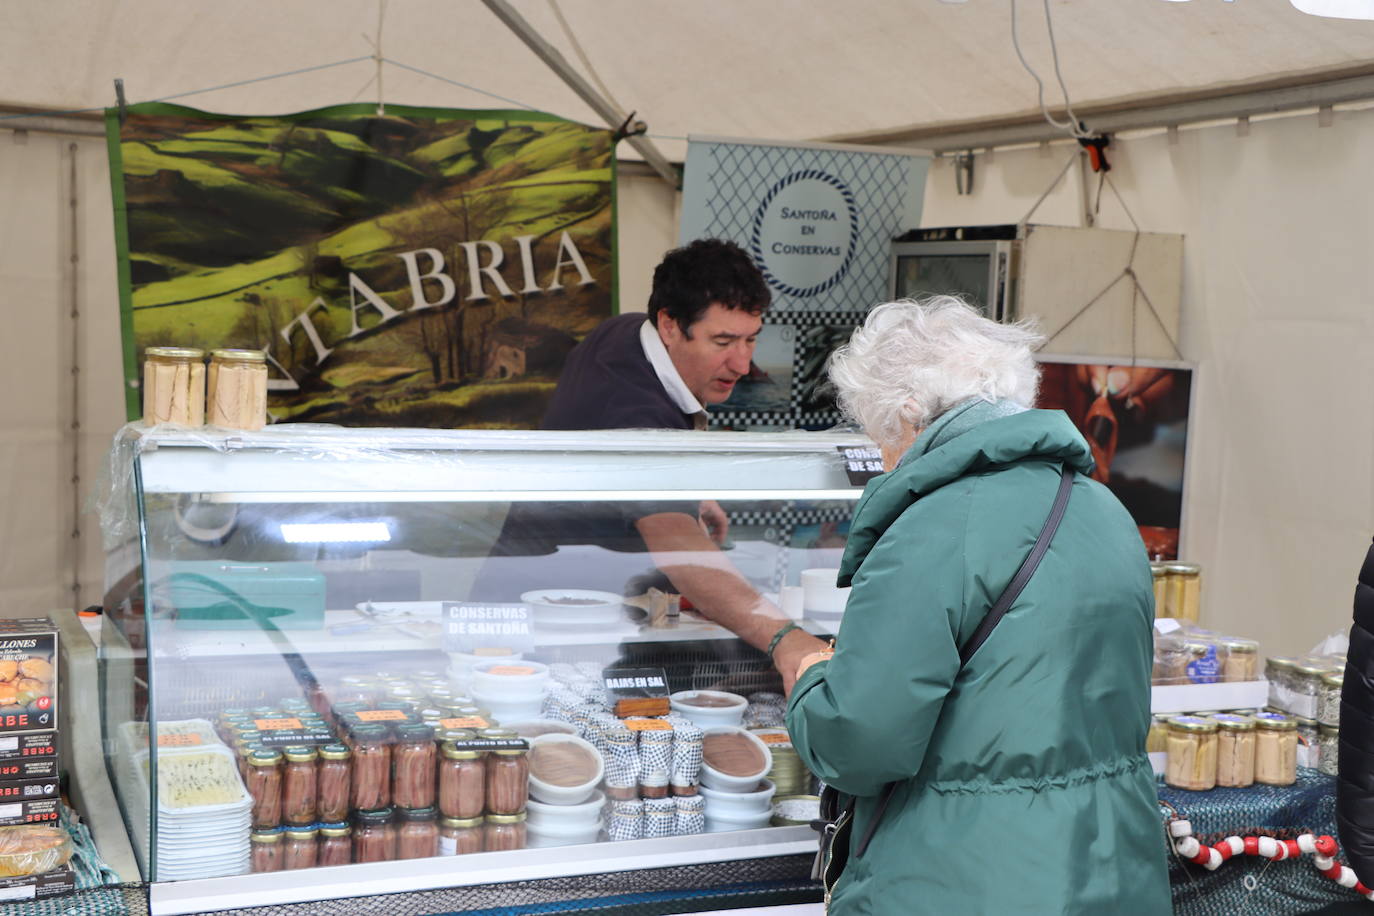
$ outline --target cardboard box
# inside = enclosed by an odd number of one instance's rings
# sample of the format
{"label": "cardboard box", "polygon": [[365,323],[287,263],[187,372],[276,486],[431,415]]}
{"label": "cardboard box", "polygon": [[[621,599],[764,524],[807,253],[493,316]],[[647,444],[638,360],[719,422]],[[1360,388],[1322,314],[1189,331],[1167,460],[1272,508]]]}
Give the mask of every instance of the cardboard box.
{"label": "cardboard box", "polygon": [[4,902],[47,898],[75,891],[75,873],[67,864],[56,869],[39,875],[0,878],[0,900]]}
{"label": "cardboard box", "polygon": [[8,802],[56,798],[60,795],[58,781],[55,777],[48,779],[6,779],[0,780],[0,807]]}
{"label": "cardboard box", "polygon": [[8,826],[33,823],[56,823],[59,819],[60,798],[53,797],[0,802],[0,826]]}
{"label": "cardboard box", "polygon": [[59,636],[57,628],[48,617],[0,621],[0,733],[54,729],[57,723]]}
{"label": "cardboard box", "polygon": [[58,733],[54,728],[48,730],[0,735],[0,764],[13,763],[20,760],[41,759],[57,759],[59,750]]}
{"label": "cardboard box", "polygon": [[43,780],[55,782],[59,778],[58,763],[56,757],[19,759],[7,761],[0,761],[0,784],[18,780]]}

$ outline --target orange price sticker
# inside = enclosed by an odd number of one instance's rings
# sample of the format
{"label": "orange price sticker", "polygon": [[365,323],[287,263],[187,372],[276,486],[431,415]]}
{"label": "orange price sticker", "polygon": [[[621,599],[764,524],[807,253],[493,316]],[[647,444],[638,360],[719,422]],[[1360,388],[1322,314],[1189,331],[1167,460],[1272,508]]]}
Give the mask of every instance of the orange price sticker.
{"label": "orange price sticker", "polygon": [[448,718],[439,720],[439,723],[442,727],[451,729],[472,728],[485,728],[490,725],[489,721],[482,717],[476,716],[465,716],[467,717]]}
{"label": "orange price sticker", "polygon": [[770,733],[766,734],[755,734],[763,743],[769,745],[778,745],[791,744],[790,735],[785,733]]}
{"label": "orange price sticker", "polygon": [[255,719],[254,723],[259,730],[277,730],[298,729],[303,727],[301,720],[297,718],[279,718],[277,719]]}
{"label": "orange price sticker", "polygon": [[407,715],[402,710],[363,710],[356,713],[360,720],[369,722],[384,721],[403,721],[407,719]]}
{"label": "orange price sticker", "polygon": [[176,747],[201,745],[203,743],[200,735],[196,734],[178,734],[176,735],[159,735],[157,743],[159,747]]}
{"label": "orange price sticker", "polygon": [[537,670],[528,666],[508,665],[497,665],[484,669],[484,673],[495,675],[510,676],[526,676],[536,674]]}
{"label": "orange price sticker", "polygon": [[629,730],[636,731],[672,731],[672,725],[667,721],[663,719],[651,718],[639,718],[637,719],[628,719],[624,720],[624,724]]}

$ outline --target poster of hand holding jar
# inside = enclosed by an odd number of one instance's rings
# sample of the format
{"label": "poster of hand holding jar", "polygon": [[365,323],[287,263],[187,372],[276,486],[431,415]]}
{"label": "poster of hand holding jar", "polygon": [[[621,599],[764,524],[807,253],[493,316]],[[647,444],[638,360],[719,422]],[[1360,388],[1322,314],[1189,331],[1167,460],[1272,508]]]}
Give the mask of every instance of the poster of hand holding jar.
{"label": "poster of hand holding jar", "polygon": [[1136,520],[1151,559],[1177,559],[1183,504],[1184,474],[1194,370],[1185,364],[1153,361],[1093,362],[1041,356],[1042,377],[1037,407],[1064,410],[1088,442],[1095,464],[1093,478],[1107,485]]}

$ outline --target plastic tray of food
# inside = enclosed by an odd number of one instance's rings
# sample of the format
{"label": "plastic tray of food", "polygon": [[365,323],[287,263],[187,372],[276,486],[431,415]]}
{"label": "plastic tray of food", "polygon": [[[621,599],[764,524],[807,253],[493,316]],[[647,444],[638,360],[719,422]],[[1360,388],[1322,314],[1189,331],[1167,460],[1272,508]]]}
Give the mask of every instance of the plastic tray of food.
{"label": "plastic tray of food", "polygon": [[[159,749],[157,772],[159,818],[191,816],[204,818],[237,813],[251,806],[252,800],[239,776],[236,760],[232,751],[222,745],[212,747]],[[135,780],[143,791],[146,804],[149,780],[149,753],[145,750],[135,756],[135,771],[141,778]]]}
{"label": "plastic tray of food", "polygon": [[61,826],[29,824],[5,827],[0,827],[0,877],[12,877],[39,874],[50,871],[64,864],[71,858],[73,847],[70,835]]}

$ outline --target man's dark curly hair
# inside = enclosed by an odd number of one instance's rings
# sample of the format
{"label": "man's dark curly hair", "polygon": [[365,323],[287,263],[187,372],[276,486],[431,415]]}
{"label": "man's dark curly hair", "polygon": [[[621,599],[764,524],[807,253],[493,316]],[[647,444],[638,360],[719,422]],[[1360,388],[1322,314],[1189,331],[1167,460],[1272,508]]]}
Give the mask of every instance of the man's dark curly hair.
{"label": "man's dark curly hair", "polygon": [[735,243],[719,239],[698,239],[683,247],[669,251],[654,272],[652,290],[648,305],[648,317],[656,323],[660,311],[675,320],[689,338],[691,326],[699,320],[711,304],[718,303],[729,309],[740,309],[756,315],[767,309],[771,301],[771,294],[762,275],[747,253]]}

